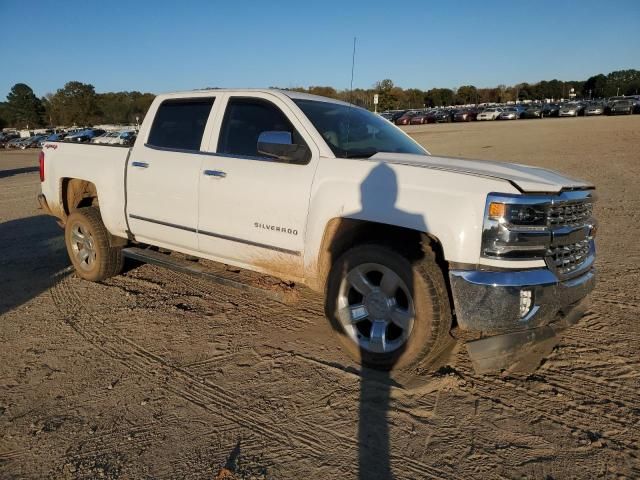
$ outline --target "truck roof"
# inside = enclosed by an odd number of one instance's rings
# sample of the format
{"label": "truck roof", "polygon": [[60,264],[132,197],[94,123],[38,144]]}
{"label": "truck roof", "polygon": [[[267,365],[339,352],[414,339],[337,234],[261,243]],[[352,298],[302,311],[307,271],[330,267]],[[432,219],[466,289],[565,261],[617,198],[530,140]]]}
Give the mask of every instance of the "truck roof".
{"label": "truck roof", "polygon": [[157,96],[164,99],[171,98],[183,98],[192,95],[197,94],[198,96],[206,94],[224,93],[241,94],[264,93],[268,93],[282,96],[286,96],[292,99],[301,99],[321,101],[345,105],[350,105],[349,103],[327,97],[289,90],[285,90],[272,88],[213,88],[209,89],[203,89],[165,93]]}

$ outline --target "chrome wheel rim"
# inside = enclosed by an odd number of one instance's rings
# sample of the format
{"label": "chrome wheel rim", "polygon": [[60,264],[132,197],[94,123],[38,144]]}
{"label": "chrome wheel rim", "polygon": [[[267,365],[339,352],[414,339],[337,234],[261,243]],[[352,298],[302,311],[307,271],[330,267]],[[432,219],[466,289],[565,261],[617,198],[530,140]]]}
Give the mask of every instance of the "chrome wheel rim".
{"label": "chrome wheel rim", "polygon": [[91,270],[96,260],[96,251],[93,237],[90,231],[86,228],[79,224],[72,225],[71,234],[71,247],[75,258],[80,267],[85,270]]}
{"label": "chrome wheel rim", "polygon": [[413,298],[404,281],[391,269],[383,265],[375,263],[365,263],[353,268],[342,279],[339,290],[337,316],[346,334],[363,350],[373,353],[390,353],[401,347],[408,339],[413,328],[415,317],[415,312]]}

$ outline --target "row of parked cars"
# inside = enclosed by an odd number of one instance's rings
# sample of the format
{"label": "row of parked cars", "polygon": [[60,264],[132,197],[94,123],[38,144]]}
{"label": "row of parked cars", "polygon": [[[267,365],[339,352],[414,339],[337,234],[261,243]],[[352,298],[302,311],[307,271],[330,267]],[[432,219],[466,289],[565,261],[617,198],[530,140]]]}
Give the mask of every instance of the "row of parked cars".
{"label": "row of parked cars", "polygon": [[82,143],[110,144],[115,145],[132,145],[137,133],[136,130],[130,128],[116,131],[106,131],[102,129],[92,128],[82,128],[80,129],[71,129],[64,131],[50,131],[46,133],[33,135],[26,137],[21,137],[19,133],[15,132],[6,132],[0,133],[0,148],[15,149],[42,148],[45,142],[50,141],[58,141]]}
{"label": "row of parked cars", "polygon": [[455,108],[440,108],[421,110],[403,110],[384,112],[379,115],[398,125],[415,125],[431,123],[464,122],[479,120],[510,120],[530,118],[591,116],[598,115],[611,115],[640,113],[640,95],[630,97],[614,97],[608,100],[582,101],[576,101],[561,103],[539,103],[477,107]]}

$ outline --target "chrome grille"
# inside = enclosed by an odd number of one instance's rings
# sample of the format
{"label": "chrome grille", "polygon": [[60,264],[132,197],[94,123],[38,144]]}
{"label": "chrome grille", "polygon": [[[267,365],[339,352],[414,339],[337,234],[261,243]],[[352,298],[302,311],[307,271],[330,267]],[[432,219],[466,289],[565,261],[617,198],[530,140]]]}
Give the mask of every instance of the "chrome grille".
{"label": "chrome grille", "polygon": [[[553,241],[547,252],[546,259],[548,265],[561,277],[566,277],[586,266],[585,262],[591,257],[593,245],[591,233],[591,225],[593,225],[593,198],[584,198],[552,203],[548,208],[548,215],[547,224],[552,233]],[[575,238],[572,233],[581,230],[586,232],[586,238]],[[567,231],[567,227],[571,230],[567,240],[573,236],[573,240],[565,241],[562,236]],[[586,230],[583,229],[588,226]]]}
{"label": "chrome grille", "polygon": [[588,259],[591,250],[590,239],[586,239],[575,243],[560,246],[550,247],[547,254],[549,260],[555,268],[556,271],[562,275],[567,275],[580,268],[584,262]]}
{"label": "chrome grille", "polygon": [[554,227],[580,225],[586,224],[592,216],[593,208],[592,202],[588,201],[575,201],[573,202],[564,202],[551,205],[548,210],[548,226],[552,228]]}

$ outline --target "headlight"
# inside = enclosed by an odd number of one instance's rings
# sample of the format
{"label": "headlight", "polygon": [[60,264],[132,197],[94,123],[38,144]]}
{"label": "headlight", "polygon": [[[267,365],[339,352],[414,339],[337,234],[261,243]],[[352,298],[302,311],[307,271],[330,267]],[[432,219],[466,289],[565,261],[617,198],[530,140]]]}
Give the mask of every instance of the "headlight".
{"label": "headlight", "polygon": [[487,199],[483,231],[481,255],[486,258],[501,259],[543,259],[551,242],[551,233],[547,226],[547,212],[551,199],[544,196],[537,196],[533,197],[490,194]]}

